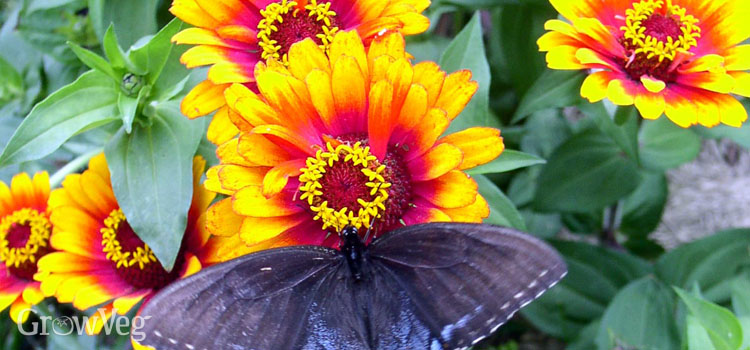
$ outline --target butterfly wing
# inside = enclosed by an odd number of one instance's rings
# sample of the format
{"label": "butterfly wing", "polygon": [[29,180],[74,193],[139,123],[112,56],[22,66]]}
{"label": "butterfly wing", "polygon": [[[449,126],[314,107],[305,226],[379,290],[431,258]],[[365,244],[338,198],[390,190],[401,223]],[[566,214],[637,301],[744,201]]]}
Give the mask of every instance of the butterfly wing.
{"label": "butterfly wing", "polygon": [[[451,349],[469,347],[492,333],[522,307],[538,297],[561,279],[567,271],[564,261],[553,249],[539,240],[516,230],[488,225],[457,223],[434,223],[404,227],[393,231],[369,245],[370,262],[373,267],[373,278],[387,285],[396,283],[409,299],[402,308],[412,308],[419,323],[430,329],[429,349],[445,347]],[[377,319],[388,317],[384,315],[371,315],[370,325],[373,333],[390,332],[387,328],[393,321]],[[437,341],[443,346],[435,347]]]}
{"label": "butterfly wing", "polygon": [[162,350],[242,349],[265,350],[292,349],[319,350],[335,348],[357,350],[368,349],[364,326],[360,316],[343,310],[356,310],[352,279],[341,254],[335,250],[318,247],[289,247],[255,253],[208,268],[190,277],[172,284],[149,301],[140,312],[145,324],[141,331],[144,337],[139,340],[134,331],[132,338],[139,344]]}

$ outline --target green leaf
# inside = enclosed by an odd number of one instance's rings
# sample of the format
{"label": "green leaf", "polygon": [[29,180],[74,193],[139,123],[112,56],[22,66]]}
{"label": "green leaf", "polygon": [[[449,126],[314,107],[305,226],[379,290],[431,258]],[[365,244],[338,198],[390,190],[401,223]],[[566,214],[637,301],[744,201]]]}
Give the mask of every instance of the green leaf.
{"label": "green leaf", "polygon": [[41,158],[51,153],[60,147],[65,141],[82,132],[117,120],[117,107],[118,89],[114,87],[111,79],[99,71],[89,71],[81,76],[78,80],[54,93],[35,106],[10,139],[0,158],[0,166],[8,165]]}
{"label": "green leaf", "polygon": [[[611,116],[603,102],[593,104],[585,103],[579,106],[580,110],[591,117],[599,129],[608,136],[635,162],[639,162],[638,146],[638,130],[639,130],[637,109],[630,107],[617,107],[614,111],[615,116]],[[618,125],[616,118],[624,118],[624,124]]]}
{"label": "green leaf", "polygon": [[179,102],[175,101],[156,108],[157,115],[151,119],[151,126],[144,126],[134,123],[132,133],[128,134],[123,130],[117,133],[105,150],[112,178],[113,190],[122,209],[135,233],[149,246],[166,269],[172,269],[179,251],[187,222],[187,213],[191,202],[193,186],[192,179],[192,160],[204,132],[204,121],[198,120],[192,121],[181,115],[173,113]]}
{"label": "green leaf", "polygon": [[531,166],[546,163],[545,159],[526,153],[505,149],[501,155],[489,163],[475,167],[466,172],[471,175],[506,172]]}
{"label": "green leaf", "polygon": [[506,80],[513,88],[513,92],[519,97],[524,96],[537,79],[548,71],[544,53],[540,52],[536,40],[545,33],[544,24],[547,20],[557,17],[557,11],[546,1],[538,1],[534,2],[526,0],[504,6],[496,10],[493,18],[491,39],[499,50],[493,50],[493,69],[501,74],[500,80]]}
{"label": "green leaf", "polygon": [[702,326],[700,322],[695,316],[689,315],[686,316],[687,332],[687,350],[717,350],[713,344],[707,330]]}
{"label": "green leaf", "polygon": [[690,288],[697,283],[701,288],[708,299],[716,302],[729,300],[730,290],[729,281],[740,272],[743,266],[750,265],[750,229],[738,229],[721,232],[703,239],[682,245],[664,255],[656,262],[655,269],[658,276],[667,283],[684,288]]}
{"label": "green leaf", "polygon": [[475,126],[499,126],[497,120],[489,113],[489,89],[491,82],[490,68],[486,58],[481,23],[481,15],[477,12],[473,18],[451,43],[440,59],[439,64],[444,71],[451,72],[466,69],[471,70],[473,79],[479,83],[479,88],[471,100],[458,117],[454,119],[446,133],[451,133]]}
{"label": "green leaf", "polygon": [[132,49],[129,54],[130,59],[136,67],[148,77],[147,84],[152,85],[157,81],[170,57],[170,52],[173,46],[171,39],[182,27],[184,23],[178,19],[174,19],[168,25],[163,28],[143,46]]}
{"label": "green leaf", "polygon": [[146,88],[142,88],[136,98],[131,97],[123,93],[119,95],[118,104],[121,119],[125,128],[126,133],[131,133],[133,123],[137,114],[139,105],[146,97],[149,91],[150,90]]}
{"label": "green leaf", "polygon": [[654,170],[665,170],[670,169],[691,161],[697,157],[701,149],[701,138],[689,129],[684,129],[674,124],[666,118],[661,118],[654,121],[644,121],[641,129],[640,142],[641,143],[640,156],[641,161],[644,167]]}
{"label": "green leaf", "polygon": [[689,312],[700,324],[706,331],[714,348],[718,350],[734,350],[739,349],[743,337],[741,325],[735,316],[729,310],[699,298],[679,288],[675,287],[673,288],[688,308]]}
{"label": "green leaf", "polygon": [[[720,125],[710,128],[706,128],[701,126],[697,126],[692,128],[696,132],[706,138],[715,139],[728,139],[747,149],[750,149],[750,123],[745,122],[741,128],[732,127],[725,125]],[[745,103],[747,109],[747,103]]]}
{"label": "green leaf", "polygon": [[586,75],[579,71],[548,70],[537,79],[524,95],[512,119],[512,123],[516,123],[522,120],[532,113],[546,109],[563,107],[581,104],[580,87]]}
{"label": "green leaf", "polygon": [[[109,60],[112,66],[119,69],[123,69],[126,68],[126,60],[123,52],[117,40],[114,28],[114,24],[110,24],[105,33],[103,37],[102,44],[103,49],[106,56]],[[120,79],[121,77],[116,78]]]}
{"label": "green leaf", "polygon": [[644,238],[657,227],[661,219],[667,199],[668,189],[666,176],[662,173],[642,172],[642,181],[636,190],[624,200],[622,209],[623,213],[620,230],[625,233],[630,237],[639,237]]}
{"label": "green leaf", "polygon": [[8,95],[13,94],[21,94],[23,89],[24,82],[23,77],[13,66],[0,55],[0,104],[7,95],[2,94],[4,88],[8,90]]}
{"label": "green leaf", "polygon": [[102,39],[108,27],[112,24],[117,29],[118,35],[117,39],[122,47],[127,48],[132,45],[142,37],[155,33],[158,29],[156,21],[156,12],[159,1],[149,0],[110,1],[104,0],[88,0],[89,15],[95,31],[98,38]]}
{"label": "green leaf", "polygon": [[116,80],[120,79],[119,75],[115,73],[110,64],[105,59],[98,55],[72,42],[68,42],[68,45],[73,51],[76,55],[84,64],[90,68],[101,72],[111,77]]}
{"label": "green leaf", "polygon": [[490,216],[484,222],[501,226],[513,227],[525,231],[526,229],[524,220],[514,205],[494,183],[481,174],[474,177],[478,185],[478,191],[488,203],[490,210]]}
{"label": "green leaf", "polygon": [[[744,274],[732,280],[731,289],[731,294],[732,306],[734,311],[738,317],[750,317],[750,279],[748,274]],[[747,333],[746,340],[750,342],[750,333]]]}
{"label": "green leaf", "polygon": [[567,276],[556,286],[521,311],[524,316],[536,327],[548,334],[569,341],[577,338],[580,331],[589,324],[602,316],[606,308],[619,289],[631,281],[650,273],[652,267],[643,260],[628,254],[580,242],[562,241],[552,240],[551,243],[565,259],[569,271]]}
{"label": "green leaf", "polygon": [[595,129],[589,129],[572,137],[555,151],[549,158],[549,162],[543,167],[539,178],[534,200],[534,208],[540,211],[587,212],[601,209],[616,202],[636,189],[640,181],[637,165],[621,152],[618,146],[608,137]]}
{"label": "green leaf", "polygon": [[602,318],[596,341],[599,350],[610,350],[618,346],[623,348],[671,350],[679,348],[678,334],[673,315],[675,304],[673,295],[667,286],[652,277],[645,277],[631,283],[619,291],[608,307]]}

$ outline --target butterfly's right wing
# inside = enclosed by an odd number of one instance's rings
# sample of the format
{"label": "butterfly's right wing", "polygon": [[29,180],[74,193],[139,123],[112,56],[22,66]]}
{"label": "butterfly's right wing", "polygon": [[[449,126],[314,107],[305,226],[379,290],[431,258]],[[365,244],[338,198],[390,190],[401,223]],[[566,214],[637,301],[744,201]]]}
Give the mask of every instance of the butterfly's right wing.
{"label": "butterfly's right wing", "polygon": [[[432,223],[404,227],[394,230],[370,245],[371,278],[394,293],[393,303],[387,305],[395,311],[370,313],[370,323],[374,334],[391,332],[387,327],[400,320],[394,312],[413,318],[409,341],[420,342],[425,349],[465,349],[492,333],[518,310],[536,298],[560,280],[566,274],[566,266],[559,254],[539,240],[516,230],[489,225],[460,223]],[[383,339],[376,343],[379,349],[397,350],[402,348]],[[426,339],[425,330],[430,330]]]}
{"label": "butterfly's right wing", "polygon": [[144,306],[139,315],[144,318],[144,327],[131,335],[138,344],[161,350],[188,350],[241,349],[264,350],[295,349],[313,350],[338,349],[359,350],[368,349],[364,324],[359,317],[340,317],[340,313],[350,313],[357,309],[350,274],[341,254],[334,250],[320,247],[288,247],[251,254],[204,270],[186,279],[173,283],[158,294]]}

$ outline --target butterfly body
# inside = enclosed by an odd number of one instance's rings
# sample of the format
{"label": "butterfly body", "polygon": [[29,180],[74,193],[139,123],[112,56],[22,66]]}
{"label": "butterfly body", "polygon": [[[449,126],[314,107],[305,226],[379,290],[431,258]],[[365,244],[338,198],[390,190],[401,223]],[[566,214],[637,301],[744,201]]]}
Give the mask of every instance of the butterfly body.
{"label": "butterfly body", "polygon": [[344,230],[340,250],[309,246],[287,247],[258,252],[214,266],[164,289],[142,309],[141,316],[150,317],[145,324],[145,338],[137,342],[161,350],[241,349],[246,350],[391,350],[412,349],[417,350],[466,349],[492,333],[518,310],[556,283],[566,272],[565,264],[556,252],[537,239],[511,229],[476,224],[438,223],[409,226],[393,231],[366,245],[353,230]]}

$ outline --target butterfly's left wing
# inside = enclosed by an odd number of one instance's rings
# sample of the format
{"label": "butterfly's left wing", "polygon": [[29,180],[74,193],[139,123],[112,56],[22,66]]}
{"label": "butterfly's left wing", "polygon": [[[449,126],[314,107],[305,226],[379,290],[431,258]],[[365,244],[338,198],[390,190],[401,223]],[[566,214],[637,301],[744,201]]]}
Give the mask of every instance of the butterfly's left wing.
{"label": "butterfly's left wing", "polygon": [[341,349],[346,350],[369,350],[365,326],[355,303],[353,289],[354,282],[341,254],[337,251],[321,247],[299,246],[274,249],[251,254],[208,268],[183,280],[177,281],[160,292],[142,308],[139,315],[144,321],[140,328],[133,330],[131,338],[140,345],[159,350],[214,350],[237,349],[270,350],[290,349],[313,350]]}
{"label": "butterfly's left wing", "polygon": [[[404,295],[408,300],[391,303],[400,306],[398,312],[412,313],[417,321],[409,323],[430,330],[429,349],[452,349],[469,347],[492,333],[523,307],[563,278],[567,270],[564,262],[558,254],[544,242],[516,230],[489,225],[458,223],[431,223],[400,228],[375,241],[369,248],[374,284],[381,284]],[[370,313],[372,333],[389,332],[389,327],[398,319],[392,312]],[[418,332],[413,335],[418,338],[425,336]]]}

